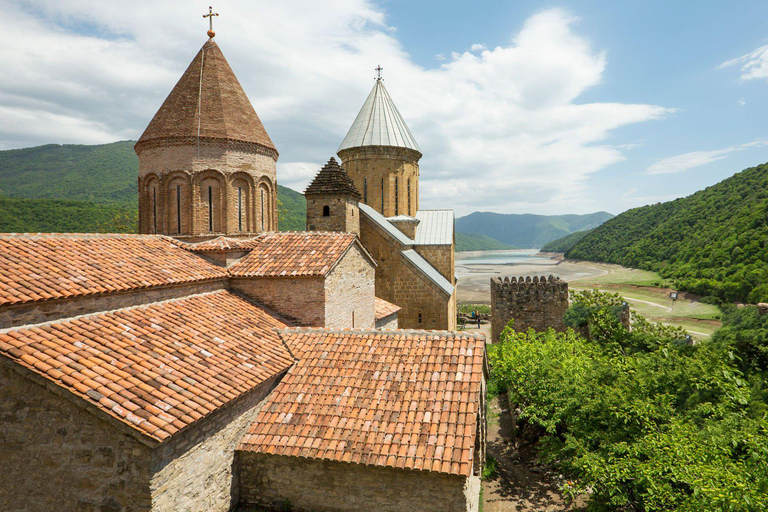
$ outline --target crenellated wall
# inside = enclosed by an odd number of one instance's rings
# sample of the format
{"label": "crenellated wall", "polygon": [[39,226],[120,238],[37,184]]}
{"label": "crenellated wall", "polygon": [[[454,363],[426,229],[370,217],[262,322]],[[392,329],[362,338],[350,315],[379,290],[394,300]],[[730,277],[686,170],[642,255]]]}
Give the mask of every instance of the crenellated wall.
{"label": "crenellated wall", "polygon": [[565,330],[563,317],[568,307],[568,284],[559,278],[551,276],[547,277],[519,277],[491,278],[492,341],[497,342],[501,333],[510,320],[514,319],[514,330],[523,331],[532,328],[538,331],[542,331],[551,327],[557,330]]}

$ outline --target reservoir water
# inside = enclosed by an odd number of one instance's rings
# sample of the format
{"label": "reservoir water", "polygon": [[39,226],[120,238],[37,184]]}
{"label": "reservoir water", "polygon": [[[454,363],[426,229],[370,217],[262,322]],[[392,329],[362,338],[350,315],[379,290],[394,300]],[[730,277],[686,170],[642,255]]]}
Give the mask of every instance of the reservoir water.
{"label": "reservoir water", "polygon": [[529,250],[503,251],[483,251],[458,253],[455,265],[509,265],[532,264],[552,264],[551,258],[546,256],[538,256],[539,251],[536,249]]}

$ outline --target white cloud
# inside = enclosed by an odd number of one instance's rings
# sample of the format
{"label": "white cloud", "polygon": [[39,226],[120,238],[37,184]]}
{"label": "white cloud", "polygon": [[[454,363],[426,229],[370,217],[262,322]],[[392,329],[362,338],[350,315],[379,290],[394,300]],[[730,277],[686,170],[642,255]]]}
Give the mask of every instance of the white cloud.
{"label": "white cloud", "polygon": [[717,150],[705,151],[696,151],[662,159],[653,164],[646,169],[646,174],[666,174],[679,173],[727,158],[731,153],[757,147],[762,147],[768,145],[768,140],[764,139],[760,139],[740,145]]}
{"label": "white cloud", "polygon": [[745,106],[747,103],[745,99],[744,98],[740,98],[738,101],[738,105],[741,106]]}
{"label": "white cloud", "polygon": [[[436,68],[426,69],[414,63],[387,23],[386,13],[369,0],[293,1],[279,2],[232,0],[217,9],[222,15],[214,21],[217,40],[281,153],[277,175],[281,183],[302,190],[316,170],[334,153],[373,84],[375,65],[382,64],[388,89],[424,153],[421,163],[421,203],[423,207],[455,207],[459,216],[479,208],[504,212],[587,212],[599,206],[585,199],[584,182],[591,174],[623,160],[627,145],[606,143],[613,129],[660,118],[673,110],[653,105],[616,103],[577,103],[580,95],[600,83],[607,63],[605,53],[595,49],[575,30],[576,18],[557,8],[531,16],[507,44],[488,49],[475,44],[469,52],[451,54]],[[7,19],[15,19],[0,32],[5,71],[0,76],[0,114],[13,121],[0,126],[0,147],[7,148],[53,142],[92,143],[138,137],[205,39],[206,22],[184,2],[93,2],[89,0],[41,0],[12,3],[3,9]]]}
{"label": "white cloud", "polygon": [[743,80],[764,79],[768,79],[768,45],[760,47],[749,53],[740,57],[727,61],[720,65],[718,69],[734,66],[740,66],[741,73],[740,78]]}
{"label": "white cloud", "polygon": [[478,52],[484,51],[488,49],[486,45],[477,43],[475,44],[474,44],[470,47],[470,51],[474,52]]}

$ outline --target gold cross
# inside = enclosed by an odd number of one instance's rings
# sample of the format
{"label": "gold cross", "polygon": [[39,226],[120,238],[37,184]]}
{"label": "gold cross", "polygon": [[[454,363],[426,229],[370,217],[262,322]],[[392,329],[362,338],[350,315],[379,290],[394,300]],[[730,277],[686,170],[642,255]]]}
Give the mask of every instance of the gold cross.
{"label": "gold cross", "polygon": [[213,30],[212,25],[212,21],[213,17],[217,17],[220,15],[217,13],[213,13],[212,8],[212,6],[209,6],[209,13],[203,15],[203,18],[209,18],[209,27],[208,36],[212,38],[215,36],[215,32]]}
{"label": "gold cross", "polygon": [[376,69],[375,67],[375,71],[377,71],[379,81],[381,78],[381,72],[383,69],[379,64]]}

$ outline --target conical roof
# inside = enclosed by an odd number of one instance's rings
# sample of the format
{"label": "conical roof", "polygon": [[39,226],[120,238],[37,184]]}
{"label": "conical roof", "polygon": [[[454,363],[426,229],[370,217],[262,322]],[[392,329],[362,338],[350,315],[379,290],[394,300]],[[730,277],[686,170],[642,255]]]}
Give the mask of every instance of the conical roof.
{"label": "conical roof", "polygon": [[382,79],[377,79],[373,89],[369,95],[346,136],[340,146],[339,151],[349,148],[367,146],[389,146],[409,148],[420,152],[420,149],[385,88]]}
{"label": "conical roof", "polygon": [[340,195],[354,198],[360,201],[361,197],[359,192],[356,188],[351,178],[338,163],[335,158],[332,157],[325,166],[324,165],[312,182],[305,191],[305,195]]}
{"label": "conical roof", "polygon": [[167,139],[175,141],[182,139],[216,139],[257,144],[277,156],[276,149],[243,89],[215,41],[210,38],[203,46],[166,99],[138,141],[137,148],[146,142]]}

